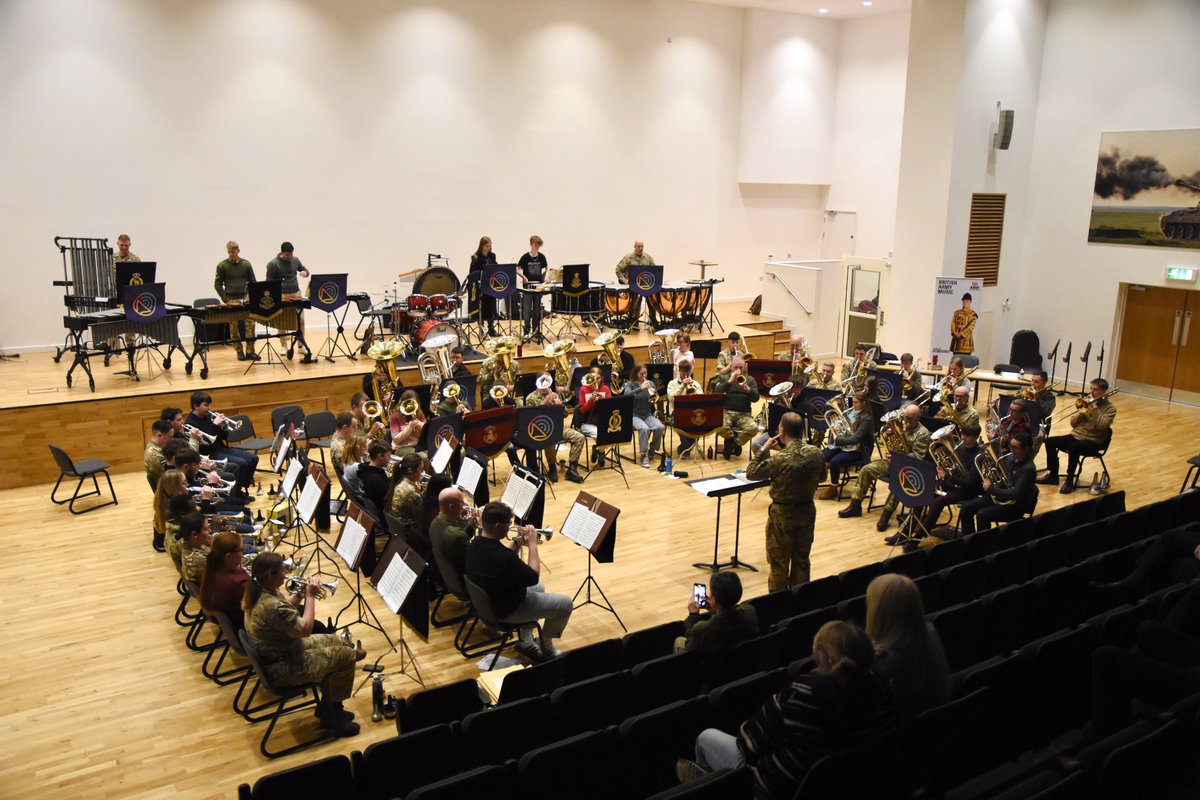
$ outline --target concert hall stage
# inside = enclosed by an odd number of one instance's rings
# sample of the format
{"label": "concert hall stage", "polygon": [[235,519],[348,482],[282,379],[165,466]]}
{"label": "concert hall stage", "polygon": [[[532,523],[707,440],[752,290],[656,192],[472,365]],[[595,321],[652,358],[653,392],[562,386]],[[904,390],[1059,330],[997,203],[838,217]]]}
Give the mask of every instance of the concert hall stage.
{"label": "concert hall stage", "polygon": [[[362,390],[363,378],[375,364],[365,356],[306,365],[296,359],[267,367],[265,359],[247,371],[248,362],[238,362],[232,346],[216,346],[209,350],[209,377],[201,380],[198,360],[193,375],[185,374],[180,356],[174,357],[172,370],[163,373],[156,359],[153,379],[146,379],[146,358],[139,358],[142,381],[115,374],[126,367],[124,357],[114,359],[107,369],[100,358],[91,359],[97,389],[91,392],[81,370],[76,371],[74,385],[68,389],[65,378],[72,356],[68,352],[57,365],[49,352],[28,353],[0,365],[0,453],[8,467],[0,478],[0,488],[6,489],[55,481],[59,473],[45,445],[53,443],[75,458],[98,458],[111,463],[114,473],[142,470],[142,453],[152,425],[163,407],[176,406],[188,412],[190,393],[201,389],[213,395],[213,408],[227,414],[248,413],[259,437],[270,437],[270,409],[285,404],[298,404],[307,412],[348,409],[350,396]],[[693,334],[693,340],[723,338],[735,329],[743,336],[751,353],[763,358],[787,349],[788,336],[777,318],[747,313],[748,300],[714,304],[723,329]],[[626,347],[638,362],[647,358],[647,346],[656,338],[644,329],[626,334]],[[523,373],[540,371],[546,363],[542,345],[526,344],[520,361]],[[312,311],[306,318],[308,342],[317,353],[325,342],[325,327]],[[578,359],[587,365],[599,350],[590,340],[598,335],[592,327],[587,337],[577,336]],[[421,382],[416,366],[401,369],[402,380],[407,386]],[[467,361],[473,374],[479,371],[480,358]],[[704,362],[698,362],[697,376],[705,378]],[[708,375],[712,374],[716,362],[708,364]],[[351,317],[346,331],[358,320]]]}

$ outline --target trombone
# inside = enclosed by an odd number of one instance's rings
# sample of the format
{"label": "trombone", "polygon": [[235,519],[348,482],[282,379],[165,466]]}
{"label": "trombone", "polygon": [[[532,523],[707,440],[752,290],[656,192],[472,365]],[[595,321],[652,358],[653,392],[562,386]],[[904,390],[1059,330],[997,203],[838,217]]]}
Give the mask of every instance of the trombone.
{"label": "trombone", "polygon": [[1090,411],[1099,400],[1106,399],[1117,394],[1121,391],[1119,387],[1108,389],[1100,398],[1084,397],[1076,398],[1073,406],[1061,410],[1051,417],[1050,422],[1060,421],[1078,413],[1086,413]]}

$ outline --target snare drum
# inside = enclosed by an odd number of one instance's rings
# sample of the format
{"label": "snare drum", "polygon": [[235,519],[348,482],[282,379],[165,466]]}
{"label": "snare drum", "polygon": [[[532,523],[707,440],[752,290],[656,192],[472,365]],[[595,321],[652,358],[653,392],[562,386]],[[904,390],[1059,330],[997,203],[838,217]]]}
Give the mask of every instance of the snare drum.
{"label": "snare drum", "polygon": [[447,294],[434,294],[429,296],[429,309],[431,315],[439,317],[449,315],[450,311]]}
{"label": "snare drum", "polygon": [[419,294],[413,294],[408,297],[406,304],[408,313],[412,317],[425,317],[429,312],[430,300],[427,295]]}

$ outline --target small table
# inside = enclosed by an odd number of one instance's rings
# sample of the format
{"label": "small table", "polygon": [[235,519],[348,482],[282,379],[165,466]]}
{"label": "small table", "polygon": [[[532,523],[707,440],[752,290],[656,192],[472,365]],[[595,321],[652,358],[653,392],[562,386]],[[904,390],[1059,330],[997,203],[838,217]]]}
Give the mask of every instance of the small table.
{"label": "small table", "polygon": [[[740,539],[740,510],[742,494],[770,485],[770,480],[750,481],[740,474],[726,474],[720,476],[690,480],[684,483],[707,497],[716,497],[718,502],[714,540],[714,553],[712,562],[693,563],[694,567],[718,572],[723,567],[744,568],[757,572],[757,568],[740,560],[738,554]],[[718,558],[720,527],[721,503],[724,496],[737,495],[737,507],[735,527],[735,544],[733,553],[728,562],[720,562]]]}

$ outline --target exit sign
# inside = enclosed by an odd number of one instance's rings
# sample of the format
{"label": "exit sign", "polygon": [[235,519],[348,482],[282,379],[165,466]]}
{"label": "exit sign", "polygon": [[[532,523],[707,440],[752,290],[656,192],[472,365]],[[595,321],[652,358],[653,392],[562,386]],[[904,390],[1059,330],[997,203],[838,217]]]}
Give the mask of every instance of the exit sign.
{"label": "exit sign", "polygon": [[1166,270],[1166,278],[1169,281],[1184,282],[1194,283],[1197,278],[1197,269],[1193,267],[1168,267]]}

